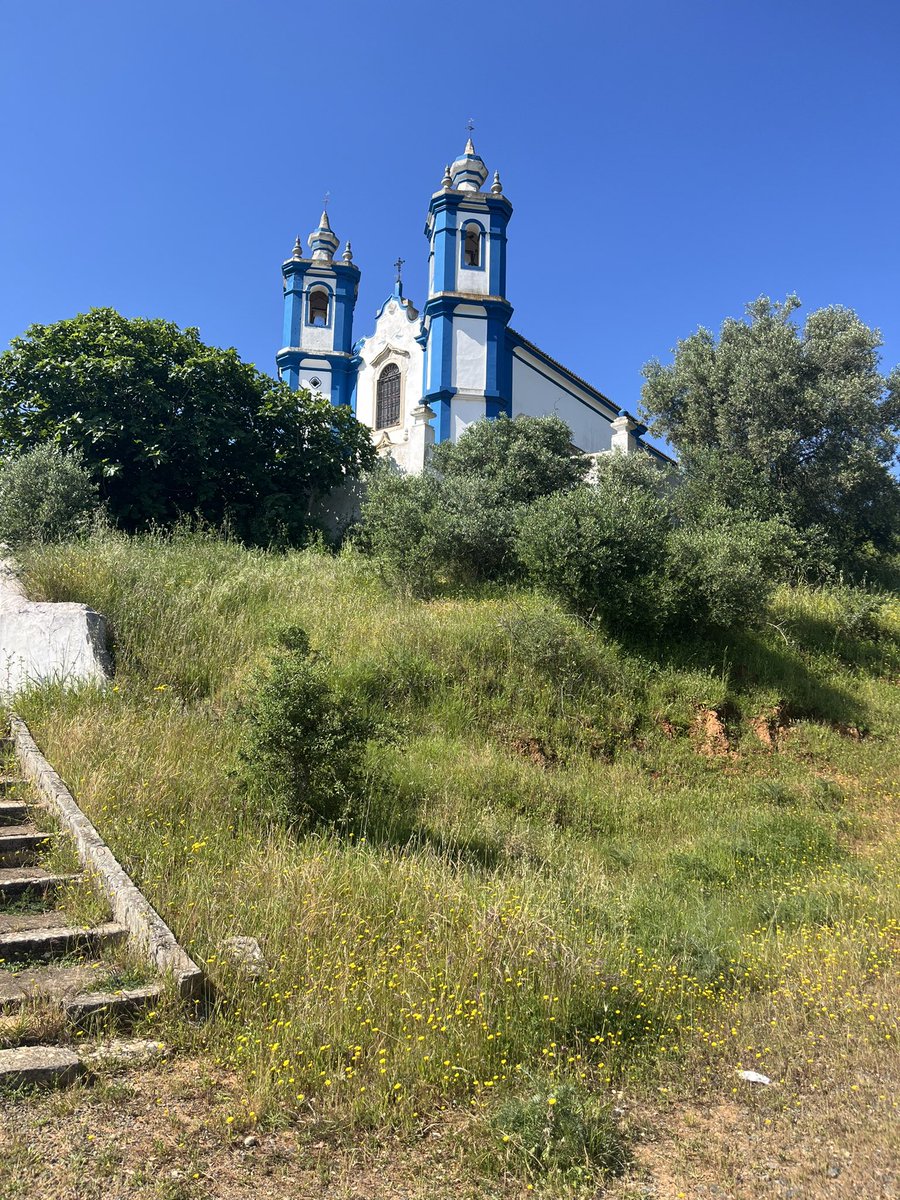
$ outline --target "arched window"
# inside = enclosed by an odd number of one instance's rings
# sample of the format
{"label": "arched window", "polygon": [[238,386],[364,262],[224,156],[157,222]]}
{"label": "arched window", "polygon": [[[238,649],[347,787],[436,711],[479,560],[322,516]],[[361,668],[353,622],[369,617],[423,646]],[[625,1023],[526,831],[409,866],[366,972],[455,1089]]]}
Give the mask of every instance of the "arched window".
{"label": "arched window", "polygon": [[329,302],[330,298],[328,290],[320,285],[311,289],[308,294],[308,309],[307,324],[313,326],[327,326],[329,321]]}
{"label": "arched window", "polygon": [[376,428],[383,428],[399,424],[400,420],[401,392],[401,380],[400,371],[397,365],[389,362],[384,368],[379,377],[377,385],[376,419],[375,424]]}
{"label": "arched window", "polygon": [[463,262],[466,267],[480,267],[481,249],[481,229],[475,225],[468,225],[465,230],[463,256]]}

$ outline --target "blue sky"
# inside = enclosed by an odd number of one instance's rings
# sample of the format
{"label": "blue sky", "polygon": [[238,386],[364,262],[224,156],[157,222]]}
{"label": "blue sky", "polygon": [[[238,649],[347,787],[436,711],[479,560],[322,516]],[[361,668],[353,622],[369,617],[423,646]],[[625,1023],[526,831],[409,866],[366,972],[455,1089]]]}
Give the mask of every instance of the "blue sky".
{"label": "blue sky", "polygon": [[422,305],[426,273],[425,212],[445,166],[464,145],[466,119],[475,118],[475,144],[515,205],[508,250],[513,326],[629,409],[638,403],[641,365],[702,324],[714,327],[754,297],[798,292],[806,309],[841,302],[884,331],[884,366],[900,363],[900,5],[894,0],[649,0],[461,5],[351,0],[82,1],[0,0],[0,119],[4,138],[0,198],[0,348],[32,322],[50,322],[100,304],[196,326],[210,343],[233,346],[270,373],[281,332],[280,262],[315,225],[327,189],[334,230],[351,241],[362,278],[354,334],[365,335],[392,284],[392,261],[402,255],[407,295]]}

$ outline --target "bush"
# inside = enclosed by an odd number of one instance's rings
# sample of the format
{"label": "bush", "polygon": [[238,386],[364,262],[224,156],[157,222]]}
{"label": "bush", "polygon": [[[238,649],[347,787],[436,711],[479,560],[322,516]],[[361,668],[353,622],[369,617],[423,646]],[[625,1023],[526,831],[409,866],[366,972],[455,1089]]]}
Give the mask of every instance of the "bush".
{"label": "bush", "polygon": [[791,529],[781,520],[761,520],[722,511],[716,523],[684,525],[674,529],[669,538],[668,567],[671,583],[669,624],[683,628],[733,628],[743,624],[755,624],[764,612],[773,591],[792,561]]}
{"label": "bush", "polygon": [[666,615],[667,581],[665,573],[669,516],[665,504],[641,487],[611,487],[611,477],[596,487],[582,487],[540,500],[528,508],[520,522],[516,551],[530,579],[558,596],[578,613],[600,616],[611,628],[659,628]]}
{"label": "bush", "polygon": [[78,537],[88,530],[99,510],[98,492],[78,453],[65,453],[53,444],[44,443],[5,463],[0,470],[0,538],[13,546],[29,543],[60,542]]}
{"label": "bush", "polygon": [[477,480],[492,486],[498,504],[517,505],[531,502],[539,497],[567,490],[583,480],[589,465],[589,459],[573,454],[569,427],[557,416],[534,417],[520,416],[512,419],[504,415],[492,420],[481,420],[468,427],[456,443],[445,442],[435,448],[432,457],[432,469],[443,478]]}
{"label": "bush", "polygon": [[243,711],[248,733],[239,758],[245,790],[252,796],[258,796],[281,817],[304,827],[351,817],[354,798],[361,793],[362,762],[367,742],[375,730],[352,701],[338,693],[331,684],[325,661],[310,651],[308,636],[301,627],[289,627],[280,634],[280,643],[267,666],[257,673]]}
{"label": "bush", "polygon": [[441,478],[433,474],[405,477],[385,466],[372,474],[362,512],[362,523],[358,537],[363,546],[378,559],[388,575],[421,595],[431,595],[441,584],[464,585],[480,581],[510,578],[517,569],[514,545],[518,508],[506,504],[491,482],[468,477]]}
{"label": "bush", "polygon": [[216,527],[227,526],[236,537],[259,543],[306,541],[317,525],[310,515],[319,500],[369,467],[376,457],[369,432],[346,406],[335,406],[303,389],[295,392],[242,361],[235,350],[205,346],[195,328],[182,329],[161,319],[126,318],[112,309],[97,309],[51,325],[33,325],[0,356],[0,455],[16,454],[50,440],[69,450],[80,450],[114,521],[129,532],[174,523],[186,515]]}

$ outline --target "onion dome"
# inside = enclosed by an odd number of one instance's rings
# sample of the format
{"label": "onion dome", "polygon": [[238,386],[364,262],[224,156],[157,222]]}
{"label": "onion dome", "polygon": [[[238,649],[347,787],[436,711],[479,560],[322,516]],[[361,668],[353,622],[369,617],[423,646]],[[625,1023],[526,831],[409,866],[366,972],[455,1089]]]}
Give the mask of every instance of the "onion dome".
{"label": "onion dome", "polygon": [[312,260],[317,261],[332,261],[340,241],[331,229],[326,210],[323,210],[318,228],[311,233],[308,239],[308,244],[312,253]]}
{"label": "onion dome", "polygon": [[487,179],[489,172],[484,162],[476,152],[471,137],[467,141],[463,155],[456,159],[450,168],[453,188],[457,190],[475,192],[479,191]]}

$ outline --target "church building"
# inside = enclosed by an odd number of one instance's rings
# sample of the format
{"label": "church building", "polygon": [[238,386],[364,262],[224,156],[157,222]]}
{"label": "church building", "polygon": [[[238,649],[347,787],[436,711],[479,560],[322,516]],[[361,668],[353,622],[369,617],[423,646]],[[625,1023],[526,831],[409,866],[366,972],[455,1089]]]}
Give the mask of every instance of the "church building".
{"label": "church building", "polygon": [[421,472],[433,443],[457,439],[473,421],[506,415],[557,415],[570,427],[574,450],[588,454],[645,451],[663,460],[667,457],[641,439],[646,427],[510,326],[513,309],[506,288],[507,227],[513,211],[496,171],[487,191],[488,170],[469,138],[463,154],[446,168],[438,190],[431,196],[425,228],[428,245],[428,295],[421,314],[404,295],[399,272],[393,291],[378,310],[372,334],[354,341],[353,318],[360,276],[349,242],[338,260],[339,239],[332,231],[326,210],[308,241],[310,255],[305,257],[299,236],[290,259],[284,262],[284,342],[276,357],[279,374],[294,390],[302,386],[329,398],[334,405],[350,405],[358,419],[370,427],[376,447],[409,473]]}

